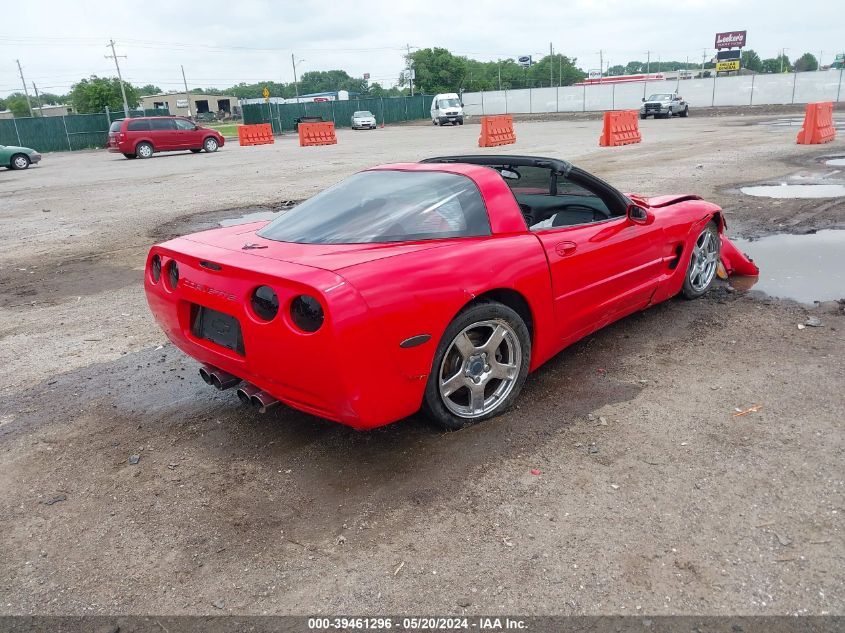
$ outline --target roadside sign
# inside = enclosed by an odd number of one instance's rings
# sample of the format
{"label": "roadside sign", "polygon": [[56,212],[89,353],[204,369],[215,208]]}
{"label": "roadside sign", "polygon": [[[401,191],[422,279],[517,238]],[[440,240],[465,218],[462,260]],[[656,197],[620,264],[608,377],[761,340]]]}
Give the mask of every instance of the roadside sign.
{"label": "roadside sign", "polygon": [[270,95],[270,93],[269,89],[265,86],[263,89],[262,94],[265,99],[268,99]]}
{"label": "roadside sign", "polygon": [[588,71],[588,79],[592,80],[599,79],[603,76],[601,70],[595,69],[593,69]]}
{"label": "roadside sign", "polygon": [[518,64],[526,68],[531,66],[532,64],[532,58],[529,54],[529,56],[524,55],[518,57]]}
{"label": "roadside sign", "polygon": [[725,48],[733,48],[735,47],[742,48],[746,46],[746,41],[747,31],[743,30],[744,31],[736,31],[717,33],[714,46],[717,50]]}
{"label": "roadside sign", "polygon": [[370,73],[364,73],[363,75],[363,79],[365,80],[369,80],[370,78]]}
{"label": "roadside sign", "polygon": [[716,63],[716,72],[723,72],[736,71],[740,70],[740,60],[731,60],[729,61],[724,61]]}

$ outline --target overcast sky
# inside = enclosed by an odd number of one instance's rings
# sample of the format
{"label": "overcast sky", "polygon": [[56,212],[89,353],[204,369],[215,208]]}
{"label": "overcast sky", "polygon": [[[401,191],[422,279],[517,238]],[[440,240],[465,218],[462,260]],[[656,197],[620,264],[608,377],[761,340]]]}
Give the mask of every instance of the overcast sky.
{"label": "overcast sky", "polygon": [[227,87],[239,82],[292,81],[291,53],[302,59],[298,71],[342,69],[357,77],[369,71],[372,81],[393,86],[403,66],[404,47],[441,47],[480,60],[546,54],[551,41],[557,52],[576,57],[583,70],[598,68],[600,48],[611,65],[644,58],[650,49],[652,59],[701,60],[703,52],[712,57],[716,31],[748,30],[748,45],[764,57],[775,57],[783,46],[791,59],[809,50],[829,64],[835,53],[845,51],[845,27],[839,3],[829,0],[743,0],[698,0],[650,1],[589,0],[532,2],[462,0],[458,2],[371,0],[353,2],[306,0],[272,2],[257,0],[182,2],[151,0],[140,2],[69,0],[4,0],[0,13],[0,96],[22,89],[15,59],[20,59],[28,85],[35,81],[41,91],[65,94],[76,80],[91,75],[114,75],[113,61],[105,58],[107,40],[115,38],[124,78],[136,85],[155,84],[166,90],[181,89],[180,63],[184,65],[190,87]]}

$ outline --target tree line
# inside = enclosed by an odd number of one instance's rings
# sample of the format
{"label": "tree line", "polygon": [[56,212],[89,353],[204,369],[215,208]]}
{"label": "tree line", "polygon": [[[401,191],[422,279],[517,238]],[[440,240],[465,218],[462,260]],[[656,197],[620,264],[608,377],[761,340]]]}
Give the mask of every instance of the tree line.
{"label": "tree line", "polygon": [[[415,92],[436,93],[571,85],[584,79],[587,74],[576,65],[578,59],[561,54],[550,54],[528,64],[521,64],[513,58],[484,62],[453,54],[446,49],[436,47],[416,50],[406,57],[406,66],[413,69],[413,79],[406,70],[399,75],[397,87],[385,88],[378,83],[351,76],[344,70],[310,71],[303,73],[297,84],[273,82],[242,83],[226,88],[193,88],[191,93],[232,95],[240,99],[261,98],[265,86],[273,97],[292,98],[296,95],[343,90],[368,98],[403,96],[409,94],[412,81]],[[123,104],[119,80],[115,77],[90,76],[74,84],[68,94],[41,93],[38,98],[30,94],[31,105],[70,105],[78,113],[103,112],[106,107],[113,111],[122,112]],[[785,55],[763,59],[751,48],[741,53],[742,68],[759,73],[798,72],[818,70],[818,59],[810,53],[805,53],[793,62]],[[608,67],[607,75],[617,75],[699,69],[701,64],[675,61],[635,61]],[[0,110],[10,110],[17,118],[31,115],[25,94],[18,92],[0,99]],[[151,84],[138,87],[124,81],[127,102],[132,109],[138,106],[142,96],[162,93],[161,87]],[[704,63],[704,69],[712,69],[715,65],[710,61]]]}

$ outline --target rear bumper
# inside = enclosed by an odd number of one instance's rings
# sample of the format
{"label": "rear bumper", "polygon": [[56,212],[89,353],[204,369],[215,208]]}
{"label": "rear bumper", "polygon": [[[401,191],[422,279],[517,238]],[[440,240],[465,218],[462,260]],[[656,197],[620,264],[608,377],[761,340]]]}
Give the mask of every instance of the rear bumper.
{"label": "rear bumper", "polygon": [[[372,321],[367,305],[355,289],[341,277],[331,272],[262,257],[250,258],[249,270],[243,269],[245,255],[185,240],[177,239],[151,250],[145,272],[145,290],[149,306],[158,323],[175,346],[199,362],[214,366],[258,387],[293,408],[362,430],[378,427],[405,417],[419,409],[425,382],[410,379],[402,373]],[[196,336],[191,328],[196,306],[203,306],[235,317],[242,328],[244,355]],[[299,331],[290,321],[289,303],[300,294],[309,294],[318,298],[325,310],[325,322],[318,331],[310,334]],[[270,323],[258,319],[249,306],[252,292],[258,285],[270,285],[276,292],[280,302],[279,314]],[[165,270],[172,259],[178,262],[180,277],[176,289],[170,289]],[[162,277],[155,283],[150,272],[150,257],[156,253],[162,258]],[[222,266],[226,276],[199,267],[199,261],[211,261]],[[197,252],[194,256],[168,247],[185,245]]]}

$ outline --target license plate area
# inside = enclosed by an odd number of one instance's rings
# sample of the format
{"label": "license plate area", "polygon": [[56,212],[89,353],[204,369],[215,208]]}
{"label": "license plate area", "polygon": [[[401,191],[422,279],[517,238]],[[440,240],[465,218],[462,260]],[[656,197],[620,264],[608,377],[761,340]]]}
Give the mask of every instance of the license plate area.
{"label": "license plate area", "polygon": [[230,315],[202,306],[194,304],[192,308],[192,316],[191,331],[195,337],[206,340],[231,350],[244,357],[245,352],[241,328],[237,319]]}

